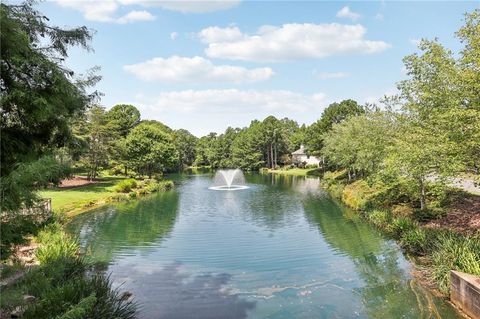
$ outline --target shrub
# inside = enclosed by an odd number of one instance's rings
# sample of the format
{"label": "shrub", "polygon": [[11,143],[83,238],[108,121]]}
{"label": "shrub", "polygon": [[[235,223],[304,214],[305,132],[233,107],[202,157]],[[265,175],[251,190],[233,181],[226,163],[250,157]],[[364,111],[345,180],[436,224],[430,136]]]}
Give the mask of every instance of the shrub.
{"label": "shrub", "polygon": [[304,168],[309,169],[314,169],[320,167],[316,164],[308,164],[304,166],[306,167]]}
{"label": "shrub", "polygon": [[390,219],[390,215],[387,211],[379,210],[373,210],[367,214],[367,217],[375,226],[384,228],[388,223]]}
{"label": "shrub", "polygon": [[122,175],[124,172],[124,167],[120,165],[115,165],[117,166],[114,166],[108,171],[110,175],[115,176]]}
{"label": "shrub", "polygon": [[406,217],[397,217],[387,226],[386,230],[390,233],[395,237],[400,239],[405,232],[415,229],[417,226],[415,222],[410,219]]}
{"label": "shrub", "polygon": [[342,199],[344,203],[348,206],[357,210],[361,210],[365,209],[371,205],[372,198],[374,198],[376,194],[377,190],[373,187],[369,186],[366,181],[362,180],[358,180],[348,185],[346,185],[342,192]]}
{"label": "shrub", "polygon": [[136,305],[127,298],[123,298],[118,290],[112,288],[109,278],[95,270],[94,265],[89,264],[78,255],[78,243],[64,232],[59,224],[52,224],[40,232],[37,239],[41,246],[36,253],[41,265],[30,270],[20,282],[13,288],[21,292],[19,300],[23,301],[23,294],[33,294],[37,299],[32,303],[28,304],[22,303],[25,310],[23,318],[60,318],[65,319],[86,318],[129,319],[135,317]]}
{"label": "shrub", "polygon": [[402,236],[400,240],[400,245],[408,252],[417,255],[423,255],[428,252],[430,247],[428,237],[426,231],[419,227],[415,227],[415,228],[407,230]]}
{"label": "shrub", "polygon": [[170,190],[174,188],[174,184],[173,181],[167,180],[159,183],[159,190],[162,191],[166,191]]}
{"label": "shrub", "polygon": [[73,257],[77,254],[79,247],[78,242],[60,229],[60,225],[55,223],[47,227],[38,234],[37,239],[41,245],[36,252],[36,256],[40,263],[42,264],[58,260],[64,260]]}
{"label": "shrub", "polygon": [[392,216],[395,217],[411,217],[413,213],[413,208],[408,204],[396,204],[398,205],[393,205],[392,210]]}
{"label": "shrub", "polygon": [[133,189],[137,187],[137,183],[135,179],[125,179],[117,184],[115,187],[115,191],[119,193],[127,193],[131,191]]}
{"label": "shrub", "polygon": [[[44,222],[39,222],[30,215],[23,215],[11,213],[4,213],[0,215],[1,222],[0,227],[1,231],[0,250],[1,259],[7,259],[11,255],[13,246],[19,244],[23,244],[27,242],[27,235],[36,235],[42,225],[49,223],[52,220],[48,219]],[[38,219],[44,219],[42,217]]]}
{"label": "shrub", "polygon": [[436,244],[432,254],[433,270],[433,277],[442,292],[447,293],[450,283],[450,270],[455,270],[475,275],[480,275],[480,239],[477,237],[467,237],[450,232],[439,233],[436,239],[437,244]]}

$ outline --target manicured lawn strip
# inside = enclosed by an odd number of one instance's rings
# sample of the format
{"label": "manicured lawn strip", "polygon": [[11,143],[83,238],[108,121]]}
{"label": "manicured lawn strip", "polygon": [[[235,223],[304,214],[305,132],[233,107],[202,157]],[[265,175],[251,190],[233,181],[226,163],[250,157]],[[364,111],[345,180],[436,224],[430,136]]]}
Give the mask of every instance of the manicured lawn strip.
{"label": "manicured lawn strip", "polygon": [[297,168],[293,168],[291,169],[270,169],[267,171],[268,173],[277,174],[289,175],[296,176],[318,176],[319,174],[319,170],[318,168],[308,169]]}
{"label": "manicured lawn strip", "polygon": [[66,213],[69,217],[86,211],[103,204],[107,203],[110,198],[116,194],[114,186],[126,178],[120,177],[104,177],[96,183],[72,188],[58,188],[42,191],[38,194],[44,198],[52,198],[52,209],[58,213]]}

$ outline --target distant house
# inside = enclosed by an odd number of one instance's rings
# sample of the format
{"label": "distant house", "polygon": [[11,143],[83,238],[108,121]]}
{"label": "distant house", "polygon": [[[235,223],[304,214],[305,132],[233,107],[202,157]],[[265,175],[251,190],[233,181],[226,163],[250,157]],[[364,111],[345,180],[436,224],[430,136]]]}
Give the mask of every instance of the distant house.
{"label": "distant house", "polygon": [[320,164],[320,160],[318,157],[312,156],[307,155],[304,145],[301,145],[299,149],[292,153],[292,163],[296,165],[303,163],[306,163],[306,165],[318,165]]}

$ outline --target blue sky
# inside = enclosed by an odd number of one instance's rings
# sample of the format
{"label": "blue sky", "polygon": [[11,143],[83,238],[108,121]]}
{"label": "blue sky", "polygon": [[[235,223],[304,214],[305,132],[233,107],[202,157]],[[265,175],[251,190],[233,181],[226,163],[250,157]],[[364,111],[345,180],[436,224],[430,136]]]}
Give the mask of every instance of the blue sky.
{"label": "blue sky", "polygon": [[95,51],[90,53],[75,48],[65,63],[79,74],[96,65],[100,66],[103,79],[95,88],[104,93],[101,104],[108,108],[118,103],[130,103],[138,107],[144,119],[156,119],[175,129],[184,128],[199,136],[215,131],[220,132],[229,126],[238,127],[247,126],[252,119],[262,119],[270,114],[294,119],[301,123],[310,124],[319,118],[324,108],[331,102],[352,98],[362,103],[376,101],[385,94],[393,93],[397,82],[405,77],[402,61],[403,56],[415,52],[418,39],[436,37],[451,50],[458,51],[460,44],[453,34],[462,25],[463,13],[479,7],[479,2],[403,2],[237,1],[158,1],[136,0],[84,1],[59,0],[40,3],[38,8],[48,16],[53,24],[64,26],[84,25],[96,31],[92,45]]}

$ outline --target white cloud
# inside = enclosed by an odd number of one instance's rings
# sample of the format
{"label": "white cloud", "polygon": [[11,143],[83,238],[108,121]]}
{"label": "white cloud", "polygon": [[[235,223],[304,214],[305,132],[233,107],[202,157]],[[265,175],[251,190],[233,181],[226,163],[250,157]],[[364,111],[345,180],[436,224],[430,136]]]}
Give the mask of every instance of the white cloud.
{"label": "white cloud", "polygon": [[124,24],[133,22],[138,21],[151,21],[155,20],[155,16],[154,16],[148,12],[143,10],[144,11],[132,11],[125,15],[117,19],[116,22],[120,24]]}
{"label": "white cloud", "polygon": [[222,28],[215,26],[209,27],[200,31],[198,35],[202,41],[202,42],[207,43],[226,42],[238,40],[244,38],[243,34],[238,27],[232,27]]}
{"label": "white cloud", "polygon": [[338,17],[352,19],[350,20],[354,21],[358,20],[361,16],[361,15],[350,10],[351,9],[347,6],[344,7],[336,13],[337,18]]}
{"label": "white cloud", "polygon": [[236,60],[259,61],[269,61],[269,62],[311,58],[320,58],[336,54],[361,53],[367,54],[380,52],[390,47],[388,42],[365,40],[366,29],[361,25],[347,25],[334,23],[328,24],[293,23],[285,24],[280,27],[270,26],[262,26],[255,35],[248,35],[243,33],[237,28],[230,28],[211,27],[204,29],[198,33],[199,38],[208,45],[205,51],[210,58],[223,58]]}
{"label": "white cloud", "polygon": [[171,40],[176,40],[177,36],[178,38],[178,33],[176,32],[171,32],[170,35]]}
{"label": "white cloud", "polygon": [[104,1],[86,0],[56,0],[56,3],[61,6],[77,10],[83,13],[85,19],[92,21],[124,24],[139,21],[151,21],[155,19],[155,16],[145,10],[139,11],[134,10],[118,18],[115,15],[120,6],[119,1],[109,0]]}
{"label": "white cloud", "polygon": [[189,83],[221,82],[240,83],[248,83],[266,80],[270,78],[274,73],[271,68],[260,68],[248,69],[243,67],[228,65],[214,65],[210,60],[197,56],[191,58],[187,57],[174,56],[167,58],[158,57],[141,63],[123,66],[125,70],[143,80],[148,81],[180,82]]}
{"label": "white cloud", "polygon": [[346,72],[319,72],[315,71],[313,72],[315,76],[322,80],[333,79],[344,78],[350,76],[350,74]]}
{"label": "white cloud", "polygon": [[248,126],[253,119],[263,119],[271,114],[279,118],[287,117],[308,125],[318,119],[329,102],[325,94],[319,93],[308,95],[286,90],[250,90],[228,89],[212,89],[210,90],[191,90],[162,92],[156,96],[137,95],[133,101],[116,101],[120,102],[126,102],[136,105],[139,109],[143,118],[156,119],[161,121],[173,128],[188,128],[194,135],[201,136],[213,132],[223,132],[228,126],[237,127]]}
{"label": "white cloud", "polygon": [[155,1],[135,0],[121,0],[119,1],[133,2],[140,3],[146,6],[152,6],[159,7],[163,9],[185,13],[205,13],[224,10],[229,9],[239,4],[241,0],[180,0]]}
{"label": "white cloud", "polygon": [[140,11],[133,10],[123,16],[118,17],[118,10],[123,6],[157,7],[167,10],[185,13],[204,13],[228,9],[239,4],[240,0],[188,0],[178,1],[130,0],[104,0],[100,1],[96,0],[55,0],[55,2],[61,6],[71,8],[81,12],[87,20],[100,22],[117,23],[122,24],[137,21],[149,21],[154,20],[154,16],[150,13],[144,10]]}

